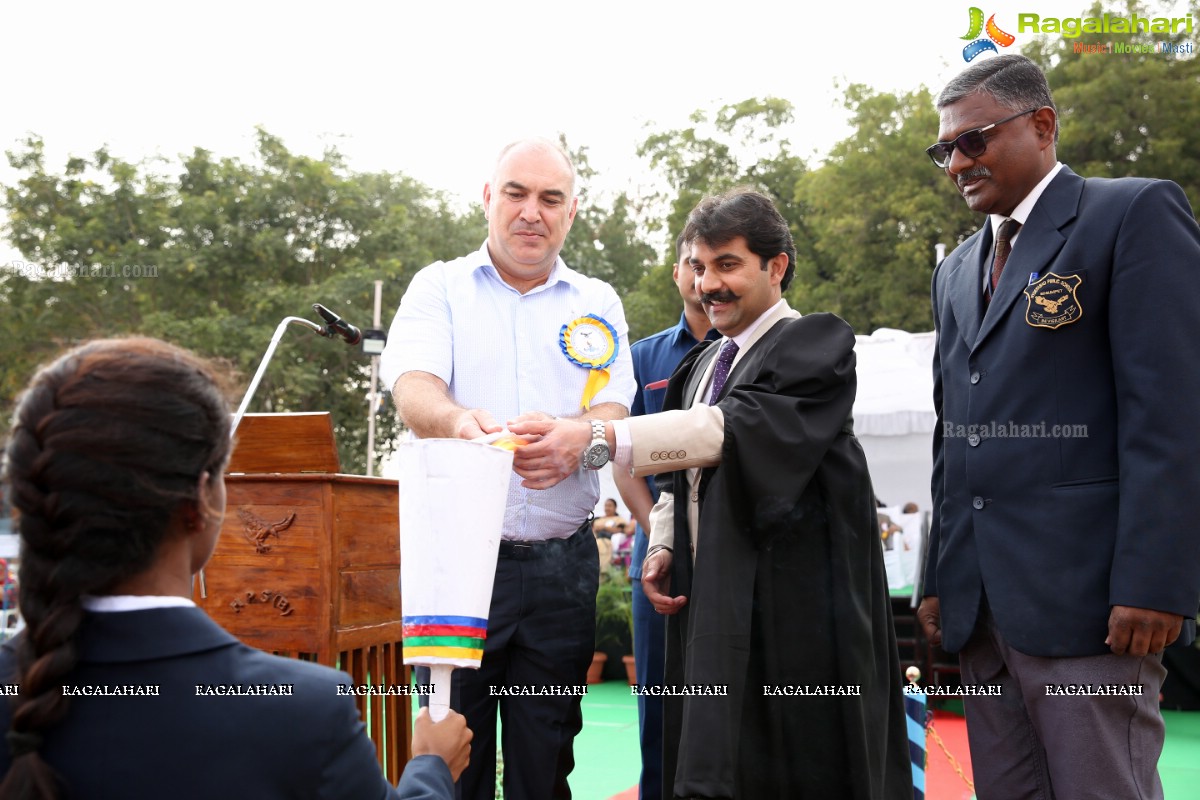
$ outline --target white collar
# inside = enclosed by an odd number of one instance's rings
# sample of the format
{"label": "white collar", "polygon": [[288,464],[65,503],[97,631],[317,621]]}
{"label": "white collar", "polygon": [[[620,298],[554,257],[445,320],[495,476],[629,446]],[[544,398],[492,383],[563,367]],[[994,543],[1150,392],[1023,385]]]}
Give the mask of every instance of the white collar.
{"label": "white collar", "polygon": [[781,306],[785,304],[785,300],[781,296],[780,300],[765,311],[752,323],[734,337],[725,337],[727,339],[731,338],[738,345],[739,351],[744,348],[747,342],[750,341],[754,333],[768,317],[777,311]]}
{"label": "white collar", "polygon": [[[1033,208],[1048,185],[1064,166],[1061,162],[1056,161],[1055,165],[1014,209],[1009,216],[994,214],[988,215],[992,226],[993,239],[997,232],[1000,224],[1010,218],[1015,220],[1023,226],[1026,222]],[[1017,237],[1013,236],[1012,242],[1015,243]]]}
{"label": "white collar", "polygon": [[[543,291],[555,285],[560,281],[577,288],[582,286],[588,281],[586,277],[567,266],[560,254],[556,259],[544,282],[530,289],[526,294]],[[497,281],[512,291],[518,291],[505,280],[492,260],[486,239],[480,249],[472,258],[475,262],[474,271],[484,271],[490,275],[493,280]]]}
{"label": "white collar", "polygon": [[187,598],[175,596],[119,595],[108,595],[104,596],[83,596],[82,605],[84,609],[94,612],[117,612],[176,607],[195,607],[195,603]]}

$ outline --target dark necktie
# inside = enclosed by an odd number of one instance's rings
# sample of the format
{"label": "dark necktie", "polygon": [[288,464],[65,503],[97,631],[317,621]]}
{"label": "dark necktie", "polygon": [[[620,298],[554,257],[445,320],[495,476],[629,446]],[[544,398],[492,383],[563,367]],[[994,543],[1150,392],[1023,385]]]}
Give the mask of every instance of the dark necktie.
{"label": "dark necktie", "polygon": [[996,234],[995,253],[991,273],[989,289],[985,294],[985,300],[989,302],[998,284],[1005,265],[1012,248],[1012,241],[1022,224],[1014,219],[1008,218],[999,227]]}
{"label": "dark necktie", "polygon": [[729,375],[732,363],[739,349],[737,343],[730,339],[723,344],[716,361],[712,382],[711,402],[715,402],[719,397]]}

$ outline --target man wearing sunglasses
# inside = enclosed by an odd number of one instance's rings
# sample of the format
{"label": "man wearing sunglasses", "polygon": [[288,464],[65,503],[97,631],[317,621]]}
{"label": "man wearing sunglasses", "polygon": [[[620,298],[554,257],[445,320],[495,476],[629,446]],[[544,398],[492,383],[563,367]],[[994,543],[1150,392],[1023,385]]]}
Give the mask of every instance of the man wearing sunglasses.
{"label": "man wearing sunglasses", "polygon": [[1200,233],[1184,192],[1173,182],[1140,178],[1084,180],[1056,160],[1057,114],[1043,71],[1023,56],[1003,55],[973,63],[940,93],[938,142],[926,152],[955,184],[970,209],[987,215],[980,230],[961,244],[935,271],[931,298],[938,337],[934,363],[934,397],[939,416],[934,445],[933,521],[920,616],[931,641],[960,656],[963,683],[1001,686],[1001,696],[966,698],[968,731],[978,798],[1163,797],[1157,766],[1165,732],[1158,704],[1164,646],[1193,642],[1200,595],[1200,540],[1190,519],[1200,490],[1200,428],[1191,419],[1200,387],[1194,352],[1200,337],[1200,307],[1192,288],[1200,273]]}

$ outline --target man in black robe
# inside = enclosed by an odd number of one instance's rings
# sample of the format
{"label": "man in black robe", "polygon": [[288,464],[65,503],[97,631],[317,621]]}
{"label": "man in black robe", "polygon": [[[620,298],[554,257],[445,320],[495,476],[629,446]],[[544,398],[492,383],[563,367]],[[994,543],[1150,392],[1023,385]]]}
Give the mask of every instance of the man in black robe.
{"label": "man in black robe", "polygon": [[[703,201],[690,215],[684,237],[691,242],[690,260],[705,309],[723,339],[696,346],[669,382],[663,413],[607,423],[605,437],[618,465],[638,475],[659,473],[663,493],[651,516],[651,546],[643,568],[643,587],[658,611],[669,614],[666,687],[682,694],[666,697],[664,794],[681,798],[889,800],[912,797],[900,672],[870,480],[863,452],[853,435],[850,417],[856,387],[853,331],[834,314],[799,315],[781,299],[794,271],[794,246],[786,223],[768,198],[755,192],[739,191]],[[528,435],[579,423],[565,420],[512,429]],[[537,464],[540,447],[522,447],[527,465]]]}

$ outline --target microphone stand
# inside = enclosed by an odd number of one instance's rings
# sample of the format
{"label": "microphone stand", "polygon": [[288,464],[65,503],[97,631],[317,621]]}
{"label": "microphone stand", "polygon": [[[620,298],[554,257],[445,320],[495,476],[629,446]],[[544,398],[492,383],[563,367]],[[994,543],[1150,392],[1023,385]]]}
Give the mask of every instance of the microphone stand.
{"label": "microphone stand", "polygon": [[[339,334],[332,324],[323,326],[306,319],[294,316],[290,316],[283,319],[277,327],[261,362],[233,419],[231,427],[231,439],[235,436],[239,425],[254,395],[282,337],[289,324],[297,324],[327,338],[331,338]],[[201,598],[207,598],[206,585],[203,568],[199,571],[200,593]]]}

